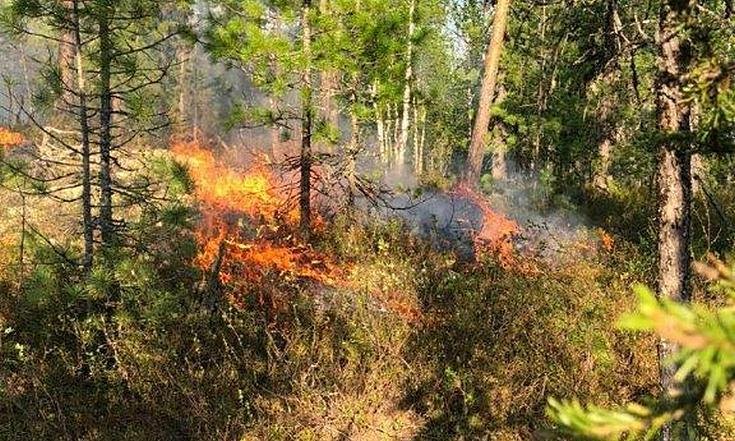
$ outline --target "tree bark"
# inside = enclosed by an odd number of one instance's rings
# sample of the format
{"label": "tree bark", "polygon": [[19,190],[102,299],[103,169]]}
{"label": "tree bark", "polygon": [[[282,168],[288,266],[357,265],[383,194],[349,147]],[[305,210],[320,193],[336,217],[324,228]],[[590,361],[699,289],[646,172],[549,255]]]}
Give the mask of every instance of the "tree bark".
{"label": "tree bark", "polygon": [[[333,70],[327,70],[322,72],[321,73],[321,107],[324,120],[329,126],[331,130],[339,130],[339,113],[335,101],[335,95],[338,85],[338,73]],[[327,150],[331,150],[331,146],[327,145]]]}
{"label": "tree bark", "polygon": [[417,142],[419,154],[419,174],[423,174],[425,167],[424,165],[426,160],[425,149],[426,132],[427,112],[427,108],[423,103],[420,107],[419,123],[421,127],[420,133]]}
{"label": "tree bark", "polygon": [[422,147],[420,143],[420,132],[419,134],[420,126],[420,107],[416,99],[414,100],[413,111],[413,158],[414,172],[417,177],[423,172],[423,156]]}
{"label": "tree bark", "polygon": [[111,82],[111,69],[113,54],[113,48],[110,36],[110,24],[107,9],[98,12],[98,33],[100,44],[100,130],[99,136],[100,164],[99,180],[100,190],[100,207],[99,218],[102,246],[107,247],[112,245],[114,241],[112,169],[112,116],[113,112]]}
{"label": "tree bark", "polygon": [[404,170],[406,158],[406,151],[408,144],[410,129],[411,110],[412,98],[413,64],[413,39],[415,31],[415,18],[416,0],[410,0],[409,9],[409,23],[407,48],[406,55],[406,68],[404,80],[405,84],[402,105],[402,111],[400,129],[396,150],[396,163],[399,173]]}
{"label": "tree bark", "polygon": [[538,25],[538,30],[540,38],[541,51],[540,56],[540,71],[541,77],[538,83],[536,102],[536,124],[534,138],[532,144],[530,169],[534,170],[538,167],[540,158],[543,124],[542,119],[546,104],[546,97],[544,83],[544,78],[546,74],[547,58],[546,39],[547,15],[546,10],[546,4],[541,7],[541,18]]}
{"label": "tree bark", "polygon": [[[494,181],[502,181],[507,179],[508,167],[507,150],[508,150],[506,142],[507,133],[507,129],[503,122],[496,119],[492,135],[492,154],[492,176]],[[501,85],[499,88],[496,102],[501,103],[507,95],[506,89]]]}
{"label": "tree bark", "polygon": [[[682,140],[690,130],[689,119],[690,110],[684,98],[681,76],[685,74],[690,62],[688,48],[684,47],[680,35],[695,5],[695,1],[665,0],[661,6],[658,38],[659,50],[658,58],[659,70],[657,82],[657,107],[658,127],[662,139],[659,150],[657,182],[659,227],[658,248],[659,271],[658,276],[658,294],[662,297],[684,302],[690,301],[690,236],[692,184],[691,179],[691,153],[688,145]],[[678,387],[673,378],[677,368],[665,362],[678,350],[673,343],[662,340],[659,345],[660,380],[663,390],[671,392]],[[667,425],[662,432],[662,439],[666,441],[677,439],[671,427]]]}
{"label": "tree bark", "polygon": [[387,142],[385,132],[385,125],[382,112],[378,109],[376,113],[377,115],[377,134],[380,151],[380,158],[383,164],[389,163],[389,151],[387,147]]}
{"label": "tree bark", "polygon": [[176,49],[176,58],[179,65],[179,69],[177,81],[178,91],[176,122],[179,127],[181,133],[186,133],[188,128],[189,119],[188,117],[190,104],[187,98],[189,96],[191,88],[189,70],[188,68],[191,61],[192,51],[185,43],[181,42]]}
{"label": "tree bark", "polygon": [[[271,139],[270,144],[270,148],[266,151],[270,162],[276,162],[277,153],[281,142],[281,136],[280,127],[274,124],[270,129],[270,135]],[[278,110],[278,103],[275,98],[271,96],[269,99],[269,104],[271,112],[275,115]]]}
{"label": "tree bark", "polygon": [[[348,194],[347,201],[348,207],[353,207],[355,204],[355,200],[357,193],[356,156],[359,149],[360,137],[360,129],[358,116],[354,110],[350,113],[351,129],[351,134],[349,146],[347,150],[346,165],[346,176],[348,188]],[[353,93],[351,98],[354,109],[357,99],[354,92]]]}
{"label": "tree bark", "polygon": [[377,80],[374,80],[371,90],[372,103],[375,116],[379,154],[379,158],[382,164],[387,164],[389,160],[388,157],[388,153],[386,143],[386,134],[383,116],[383,112],[378,101],[378,84]]}
{"label": "tree bark", "polygon": [[380,159],[383,164],[389,164],[389,151],[387,147],[387,142],[385,132],[385,125],[382,112],[378,109],[376,104],[377,134],[380,151]]}
{"label": "tree bark", "polygon": [[311,177],[312,155],[312,122],[313,118],[312,95],[313,91],[312,80],[311,55],[311,27],[309,21],[309,17],[311,6],[311,0],[303,0],[302,7],[302,50],[307,63],[303,71],[301,97],[302,95],[302,122],[300,168],[300,229],[303,236],[308,238],[311,233]]}
{"label": "tree bark", "polygon": [[[621,137],[621,130],[617,125],[614,117],[615,109],[614,97],[613,98],[607,92],[602,98],[597,117],[600,123],[600,136],[597,151],[597,164],[593,171],[592,183],[593,187],[601,190],[607,190],[610,182],[610,167],[612,164],[612,155],[614,147]],[[598,83],[602,88],[606,85],[614,84],[618,78],[619,70],[619,66],[616,62],[611,68],[600,77]]]}
{"label": "tree bark", "polygon": [[396,164],[398,163],[399,150],[399,146],[401,122],[398,105],[396,105],[394,109],[392,105],[390,108],[391,112],[392,119],[391,117],[392,136],[391,143],[393,154],[393,158]]}
{"label": "tree bark", "polygon": [[609,171],[612,160],[612,154],[614,146],[618,142],[621,132],[617,125],[614,117],[617,97],[604,89],[615,84],[619,77],[620,67],[619,59],[622,49],[622,43],[619,36],[621,25],[618,9],[618,0],[607,0],[607,16],[605,30],[605,49],[606,55],[603,60],[605,64],[602,72],[596,79],[592,86],[602,87],[604,92],[599,108],[598,117],[601,127],[601,136],[599,140],[597,164],[593,172],[593,177],[592,181],[593,187],[603,190],[607,190],[610,179]]}
{"label": "tree bark", "polygon": [[89,119],[84,71],[83,66],[82,43],[79,18],[79,6],[77,0],[73,0],[71,7],[71,21],[74,27],[72,49],[74,53],[76,68],[76,82],[78,105],[78,118],[81,132],[82,180],[82,209],[84,253],[82,259],[82,266],[86,273],[92,270],[94,249],[94,228],[92,212],[91,172],[90,157],[91,156]]}
{"label": "tree bark", "polygon": [[[34,114],[35,110],[33,102],[33,92],[31,84],[30,75],[28,67],[28,58],[25,45],[20,45],[19,49],[19,53],[21,66],[23,73],[23,80],[25,91],[25,95],[22,99],[22,101],[28,110],[27,110],[29,114]],[[26,102],[29,104],[25,104]]]}
{"label": "tree bark", "polygon": [[469,151],[467,168],[464,179],[466,183],[473,187],[478,185],[480,178],[485,150],[485,144],[490,122],[490,112],[497,81],[500,58],[502,52],[510,5],[510,0],[498,0],[495,9],[492,35],[485,60],[485,66],[478,109],[475,119]]}
{"label": "tree bark", "polygon": [[77,100],[74,94],[74,88],[78,87],[75,61],[77,48],[76,39],[76,34],[78,30],[73,28],[78,24],[78,17],[73,11],[78,9],[78,4],[73,0],[68,0],[64,2],[64,8],[70,13],[71,17],[70,23],[73,29],[65,29],[59,37],[58,50],[58,57],[59,79],[61,83],[61,95],[58,100],[56,106],[59,111],[69,111]]}

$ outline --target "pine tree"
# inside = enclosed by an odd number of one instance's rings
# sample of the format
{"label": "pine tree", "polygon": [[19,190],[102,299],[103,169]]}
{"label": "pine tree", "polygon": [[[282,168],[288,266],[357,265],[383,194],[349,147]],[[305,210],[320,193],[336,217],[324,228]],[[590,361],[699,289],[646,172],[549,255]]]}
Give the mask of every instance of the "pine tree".
{"label": "pine tree", "polygon": [[499,0],[495,7],[493,18],[492,36],[487,48],[487,52],[485,60],[484,76],[482,81],[480,97],[468,154],[468,162],[465,179],[469,185],[476,187],[479,183],[490,121],[490,112],[496,92],[499,66],[504,43],[510,7],[510,0]]}
{"label": "pine tree", "polygon": [[[60,162],[57,157],[38,158],[47,163],[52,176],[29,176],[42,185],[43,193],[63,202],[80,202],[82,215],[83,256],[81,266],[89,272],[93,263],[95,233],[99,231],[100,246],[105,252],[121,244],[119,235],[122,225],[115,217],[115,209],[145,202],[146,188],[124,184],[115,178],[122,157],[130,144],[165,127],[167,123],[167,113],[145,105],[144,96],[155,91],[174,63],[162,60],[158,55],[165,44],[179,33],[178,27],[169,22],[160,23],[165,8],[178,7],[178,2],[83,0],[53,1],[31,0],[13,0],[4,9],[3,22],[18,36],[41,39],[46,43],[57,47],[57,58],[46,61],[46,88],[57,113],[73,124],[67,131],[54,128],[37,115],[29,115],[45,138],[44,144],[52,150],[64,151],[74,160]],[[53,31],[48,35],[34,31],[34,26],[43,24]],[[79,172],[68,171],[69,167],[76,168]]]}

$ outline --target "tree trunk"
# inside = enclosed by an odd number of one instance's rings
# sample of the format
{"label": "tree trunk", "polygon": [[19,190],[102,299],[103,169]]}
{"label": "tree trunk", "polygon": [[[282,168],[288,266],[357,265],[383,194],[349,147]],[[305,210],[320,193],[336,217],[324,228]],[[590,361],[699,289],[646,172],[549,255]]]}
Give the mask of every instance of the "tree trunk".
{"label": "tree trunk", "polygon": [[606,132],[598,146],[598,163],[594,170],[593,187],[596,189],[604,191],[608,189],[610,181],[610,167],[612,160],[612,152],[615,141],[614,135]]}
{"label": "tree trunk", "polygon": [[414,119],[413,124],[413,158],[414,172],[417,177],[422,173],[423,159],[423,154],[421,150],[420,139],[420,114],[419,105],[416,99],[414,100],[413,111],[413,115]]}
{"label": "tree trunk", "polygon": [[405,166],[406,154],[410,131],[411,108],[412,100],[413,62],[413,38],[415,31],[415,16],[416,0],[410,0],[409,11],[409,25],[406,58],[405,85],[403,97],[400,130],[396,150],[396,163],[398,171],[402,172]]}
{"label": "tree trunk", "polygon": [[[75,61],[77,48],[76,39],[76,33],[77,29],[65,30],[59,37],[58,55],[59,79],[61,83],[61,93],[56,106],[58,111],[69,111],[74,105],[77,100],[74,94],[74,88],[78,87]],[[75,9],[78,11],[78,4],[73,0],[68,0],[64,2],[64,8],[72,14]],[[72,19],[74,22],[73,26],[78,26],[78,16],[74,15]]]}
{"label": "tree trunk", "polygon": [[377,135],[377,139],[379,151],[379,158],[382,164],[388,164],[388,155],[386,143],[386,135],[385,125],[383,117],[383,113],[378,102],[378,83],[376,79],[372,85],[371,93],[373,108],[375,115]]}
{"label": "tree trunk", "polygon": [[468,158],[468,164],[464,179],[466,183],[472,186],[477,186],[479,182],[485,150],[485,144],[490,122],[490,113],[497,80],[500,57],[502,52],[509,12],[510,0],[498,0],[495,9],[492,35],[485,60],[484,78],[482,82],[480,99],[473,129]]}
{"label": "tree trunk", "polygon": [[313,118],[312,97],[313,90],[312,83],[311,54],[311,27],[309,21],[309,17],[311,6],[311,0],[303,0],[302,7],[302,48],[307,64],[304,70],[302,80],[302,124],[300,166],[300,229],[303,236],[309,238],[311,231],[311,180],[312,152],[312,122]]}
{"label": "tree trunk", "polygon": [[378,141],[380,152],[380,158],[382,163],[385,164],[389,163],[389,155],[387,147],[387,143],[385,133],[385,126],[382,113],[379,109],[376,113],[377,123],[377,133]]}
{"label": "tree trunk", "polygon": [[103,247],[109,247],[114,241],[112,174],[112,113],[111,68],[113,53],[112,42],[110,38],[108,11],[99,11],[98,24],[100,47],[100,126],[99,130],[100,168],[99,176],[100,194],[100,224],[101,240]]}
{"label": "tree trunk", "polygon": [[[276,162],[276,158],[278,155],[279,146],[281,142],[280,136],[281,134],[279,126],[273,125],[270,129],[271,142],[269,151],[266,152],[271,162]],[[278,104],[275,98],[271,96],[269,99],[269,103],[270,109],[273,113],[274,116],[277,113],[278,109]]]}
{"label": "tree trunk", "polygon": [[[355,199],[357,194],[356,157],[359,149],[360,137],[360,130],[358,116],[353,110],[350,115],[351,125],[351,137],[347,153],[346,176],[348,183],[348,197],[347,199],[348,207],[353,207],[355,203]],[[352,98],[354,108],[356,100],[356,97],[353,91]]]}
{"label": "tree trunk", "polygon": [[[507,179],[508,164],[507,155],[507,146],[506,142],[507,132],[505,125],[502,121],[496,120],[492,135],[492,142],[493,152],[492,161],[492,176],[494,181],[502,181]],[[496,103],[501,103],[507,95],[506,89],[501,85],[498,91],[498,95],[496,99]]]}
{"label": "tree trunk", "polygon": [[540,71],[541,77],[538,83],[536,102],[536,124],[534,138],[532,143],[531,158],[531,169],[535,171],[539,164],[543,126],[542,118],[546,101],[544,83],[544,79],[546,72],[547,59],[546,40],[546,28],[547,24],[546,13],[546,4],[541,7],[541,20],[539,21],[538,30],[540,38],[541,51],[540,60]]}
{"label": "tree trunk", "polygon": [[385,164],[389,163],[389,154],[387,146],[387,142],[385,134],[385,124],[383,118],[382,112],[379,110],[377,110],[377,134],[380,151],[380,156],[381,162]]}
{"label": "tree trunk", "polygon": [[425,148],[426,131],[427,111],[426,106],[422,104],[420,107],[419,123],[421,127],[420,134],[417,142],[419,154],[419,160],[418,164],[419,168],[418,174],[422,174],[424,172],[425,156]]}
{"label": "tree trunk", "polygon": [[[593,171],[593,175],[592,184],[594,188],[602,190],[607,190],[610,182],[610,167],[612,163],[612,158],[613,148],[621,137],[621,130],[617,125],[614,117],[615,109],[614,97],[609,96],[607,93],[601,98],[602,102],[599,107],[598,117],[600,122],[600,136],[597,151],[597,163]],[[608,71],[599,78],[599,83],[603,87],[615,83],[617,79],[620,67],[616,64]]]}
{"label": "tree trunk", "polygon": [[605,33],[605,48],[606,54],[605,61],[606,65],[593,84],[593,87],[603,87],[602,102],[599,106],[598,118],[601,126],[601,136],[599,140],[598,149],[597,165],[593,172],[593,187],[603,190],[607,190],[610,179],[610,168],[613,148],[619,140],[621,132],[614,118],[617,97],[603,88],[615,85],[619,78],[620,65],[618,61],[622,48],[619,33],[622,26],[619,17],[617,0],[607,0],[607,15]]}
{"label": "tree trunk", "polygon": [[391,120],[392,134],[391,145],[394,164],[398,164],[399,149],[400,129],[401,128],[400,121],[401,123],[398,106],[397,104],[394,109],[391,105]]}
{"label": "tree trunk", "polygon": [[[692,187],[692,193],[697,194],[701,192],[702,188],[702,180],[706,176],[708,169],[706,161],[704,157],[701,153],[692,154],[691,161]],[[698,130],[700,122],[700,108],[696,103],[692,103],[690,110],[690,130],[694,131]]]}
{"label": "tree trunk", "polygon": [[29,103],[26,105],[27,112],[30,114],[34,114],[35,112],[33,101],[33,92],[31,84],[30,75],[28,68],[28,58],[25,45],[20,45],[19,49],[20,61],[23,74],[23,80],[25,91],[25,95],[22,99],[22,103]]}
{"label": "tree trunk", "polygon": [[92,269],[94,248],[94,229],[92,213],[91,174],[90,158],[91,154],[90,143],[90,133],[85,78],[83,67],[82,42],[79,19],[78,0],[73,0],[72,6],[73,40],[72,48],[76,62],[76,83],[78,103],[78,118],[81,132],[82,174],[82,207],[84,252],[82,260],[83,269],[88,272]]}
{"label": "tree trunk", "polygon": [[191,60],[192,52],[182,41],[176,50],[176,59],[179,64],[178,83],[178,96],[176,122],[179,127],[180,133],[184,133],[188,132],[187,127],[190,104],[187,99],[190,93],[190,78],[188,66]]}
{"label": "tree trunk", "polygon": [[[333,70],[329,70],[321,72],[321,102],[322,116],[324,120],[329,126],[331,130],[339,130],[339,113],[335,104],[335,92],[338,86],[338,73]],[[331,145],[327,143],[327,150],[331,152]]]}
{"label": "tree trunk", "polygon": [[[690,132],[688,104],[684,102],[683,86],[680,77],[685,74],[690,62],[688,49],[683,47],[680,35],[689,15],[695,6],[694,1],[684,2],[676,0],[663,1],[660,14],[659,39],[657,99],[658,128],[663,138],[659,148],[657,183],[659,227],[658,248],[659,269],[658,280],[658,294],[662,297],[684,302],[690,300],[689,278],[690,274],[690,218],[692,185],[691,178],[691,155],[689,146],[683,144],[680,136]],[[677,388],[674,377],[677,368],[666,363],[667,359],[678,350],[673,343],[662,340],[659,345],[660,378],[662,389],[671,392]],[[666,441],[677,439],[668,425],[662,432],[662,439]]]}

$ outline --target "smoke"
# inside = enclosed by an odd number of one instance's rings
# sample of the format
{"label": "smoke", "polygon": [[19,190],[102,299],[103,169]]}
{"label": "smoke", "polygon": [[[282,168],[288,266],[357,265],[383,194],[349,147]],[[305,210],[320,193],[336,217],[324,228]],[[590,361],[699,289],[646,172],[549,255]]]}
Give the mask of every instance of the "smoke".
{"label": "smoke", "polygon": [[471,259],[475,257],[474,239],[480,232],[484,222],[482,209],[468,197],[452,192],[431,191],[420,195],[405,193],[399,193],[389,198],[384,205],[377,208],[377,215],[383,218],[393,218],[401,220],[411,233],[428,240],[439,250],[454,251],[461,257],[465,259]]}
{"label": "smoke", "polygon": [[[477,238],[488,239],[488,231],[494,248],[509,241],[516,255],[537,258],[551,264],[560,264],[570,257],[579,257],[575,253],[581,248],[594,250],[598,248],[599,237],[582,216],[575,212],[572,206],[565,207],[553,204],[549,199],[551,192],[537,173],[522,170],[513,163],[509,163],[507,178],[493,182],[491,190],[485,193],[473,192],[461,188],[443,192],[436,190],[423,193],[395,186],[396,173],[388,173],[384,182],[389,185],[393,184],[396,194],[390,197],[384,207],[377,210],[379,216],[400,219],[412,233],[428,240],[439,249],[456,251],[461,258],[473,259],[477,250]],[[399,185],[416,182],[404,177],[398,179]]]}
{"label": "smoke", "polygon": [[516,248],[521,252],[533,254],[552,264],[582,243],[593,245],[596,240],[594,233],[586,220],[576,212],[571,204],[561,204],[551,201],[552,192],[536,172],[523,170],[510,161],[507,178],[493,183],[488,199],[491,206],[517,222],[521,227],[522,232],[516,239]]}
{"label": "smoke", "polygon": [[[506,221],[514,221],[518,226],[517,232],[513,232],[512,244],[518,254],[531,255],[551,262],[556,261],[581,241],[590,241],[593,235],[582,217],[571,209],[555,207],[548,201],[548,192],[538,174],[524,171],[509,162],[507,179],[494,182],[490,191],[482,195],[459,191],[422,190],[410,163],[387,166],[378,156],[378,143],[373,129],[363,126],[360,135],[362,148],[356,162],[356,172],[361,176],[376,182],[377,187],[391,190],[382,196],[377,206],[364,197],[356,201],[357,207],[370,216],[385,220],[392,218],[401,220],[411,233],[424,238],[441,250],[455,250],[463,258],[474,258],[477,240],[484,232],[497,230],[510,231]],[[197,91],[189,100],[189,120],[201,129],[215,133],[224,147],[219,156],[233,166],[246,166],[265,161],[275,166],[298,154],[300,126],[297,120],[286,121],[288,126],[226,129],[220,122],[228,119],[239,102],[293,116],[298,109],[298,96],[293,93],[274,101],[253,85],[244,72],[212,61],[198,49],[192,55],[194,71],[191,75],[192,89]],[[333,152],[338,156],[349,141],[351,129],[348,119],[342,113],[338,122],[341,135],[338,145],[330,146],[324,141],[315,140],[315,154]],[[326,177],[329,184],[320,192],[316,206],[334,208],[334,204],[327,199],[343,199],[344,186],[335,185]],[[281,171],[286,182],[297,179],[293,172]],[[318,170],[326,175],[328,166]]]}

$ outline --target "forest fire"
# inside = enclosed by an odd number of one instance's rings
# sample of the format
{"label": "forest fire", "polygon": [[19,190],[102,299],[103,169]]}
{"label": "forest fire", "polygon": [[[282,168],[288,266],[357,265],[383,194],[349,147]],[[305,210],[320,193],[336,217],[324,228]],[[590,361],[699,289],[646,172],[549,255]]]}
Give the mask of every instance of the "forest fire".
{"label": "forest fire", "polygon": [[[329,260],[298,240],[293,234],[299,215],[289,203],[288,197],[278,192],[279,180],[264,166],[257,164],[244,172],[228,167],[216,158],[214,153],[195,142],[178,142],[170,149],[176,159],[187,166],[196,188],[195,195],[200,204],[202,218],[196,233],[200,248],[196,263],[203,270],[217,275],[219,281],[225,284],[237,303],[241,300],[239,293],[244,293],[274,274],[285,279],[313,280],[326,285],[335,285],[341,270]],[[465,232],[455,239],[472,248],[474,256],[493,255],[505,267],[519,267],[515,254],[513,239],[521,232],[517,223],[492,209],[486,199],[468,187],[460,186],[433,201],[435,209],[444,212],[450,211],[444,206],[454,204],[453,210],[457,210],[456,226]],[[415,209],[425,215],[433,209],[429,207]],[[419,219],[407,219],[411,222],[421,223]]]}
{"label": "forest fire", "polygon": [[218,162],[213,153],[194,142],[176,144],[171,148],[175,158],[187,166],[196,186],[195,194],[201,205],[202,220],[196,233],[200,246],[200,252],[196,262],[203,270],[217,273],[220,281],[238,292],[261,281],[269,274],[275,273],[282,277],[313,280],[326,284],[333,284],[337,268],[309,247],[298,242],[290,232],[298,218],[296,211],[289,206],[287,198],[277,192],[278,182],[266,167],[256,166],[249,171],[239,172]]}
{"label": "forest fire", "polygon": [[513,238],[520,234],[521,229],[517,222],[492,209],[487,199],[465,185],[459,185],[453,191],[453,195],[470,200],[481,213],[480,225],[476,228],[473,238],[476,255],[491,253],[497,257],[502,265],[506,267],[512,267],[516,265],[516,260],[513,242]]}
{"label": "forest fire", "polygon": [[203,148],[196,142],[176,143],[172,149],[174,156],[183,163],[187,165],[190,173],[196,185],[196,195],[198,199],[212,209],[244,213],[253,216],[264,216],[267,220],[272,220],[285,209],[286,203],[275,191],[276,183],[269,171],[262,167],[256,167],[247,173],[239,173],[219,163],[212,152]]}
{"label": "forest fire", "polygon": [[9,130],[3,127],[0,127],[0,147],[9,148],[14,147],[23,143],[24,139],[22,135],[18,133]]}

